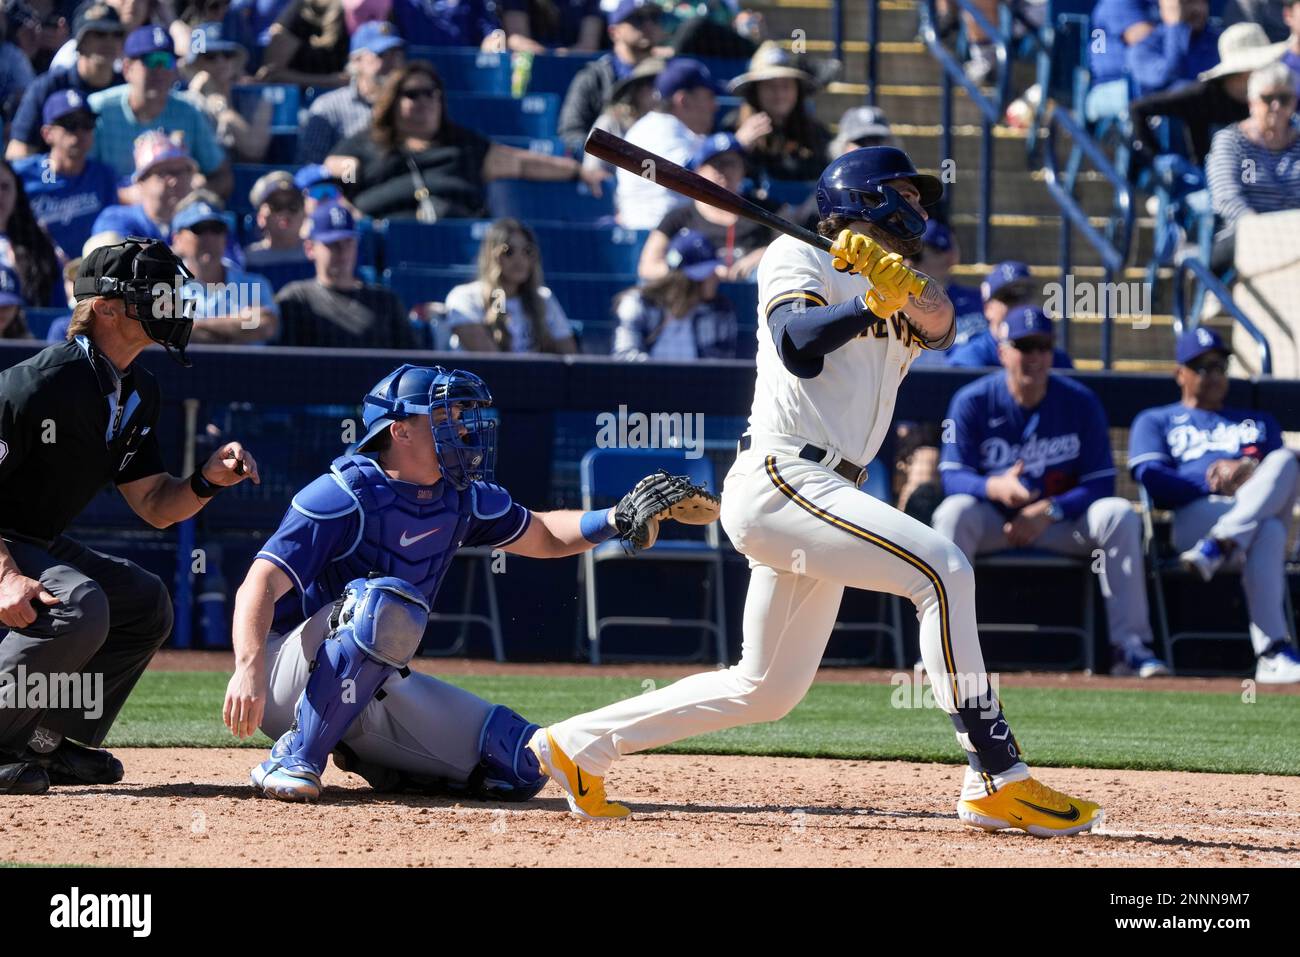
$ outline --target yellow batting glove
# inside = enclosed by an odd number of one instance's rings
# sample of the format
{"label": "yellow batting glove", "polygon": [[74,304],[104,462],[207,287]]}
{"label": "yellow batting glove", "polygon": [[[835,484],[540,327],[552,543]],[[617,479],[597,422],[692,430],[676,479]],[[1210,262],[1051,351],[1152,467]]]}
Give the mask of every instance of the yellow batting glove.
{"label": "yellow batting glove", "polygon": [[867,275],[873,287],[864,298],[870,310],[879,317],[887,318],[907,305],[909,296],[921,297],[927,281],[904,263],[901,256],[891,253],[882,257]]}
{"label": "yellow batting glove", "polygon": [[864,274],[870,271],[886,254],[883,248],[868,236],[845,229],[840,232],[830,250],[833,260],[833,266],[837,271],[855,274]]}

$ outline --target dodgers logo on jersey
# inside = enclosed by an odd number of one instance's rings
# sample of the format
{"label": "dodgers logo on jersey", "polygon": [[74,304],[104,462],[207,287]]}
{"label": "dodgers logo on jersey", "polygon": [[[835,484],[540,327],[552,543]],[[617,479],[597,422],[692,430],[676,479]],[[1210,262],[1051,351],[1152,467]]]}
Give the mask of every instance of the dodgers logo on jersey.
{"label": "dodgers logo on jersey", "polygon": [[1008,469],[1019,459],[1024,462],[1024,475],[1041,478],[1049,467],[1073,461],[1080,456],[1081,442],[1077,432],[1041,438],[1032,435],[1022,443],[1016,444],[999,437],[992,437],[980,443],[981,467],[986,472],[999,472]]}
{"label": "dodgers logo on jersey", "polygon": [[1236,456],[1244,447],[1260,444],[1265,438],[1263,427],[1253,419],[1245,419],[1238,423],[1222,422],[1207,430],[1188,423],[1175,425],[1168,431],[1167,438],[1172,458],[1181,461],[1193,461],[1213,452],[1221,452]]}

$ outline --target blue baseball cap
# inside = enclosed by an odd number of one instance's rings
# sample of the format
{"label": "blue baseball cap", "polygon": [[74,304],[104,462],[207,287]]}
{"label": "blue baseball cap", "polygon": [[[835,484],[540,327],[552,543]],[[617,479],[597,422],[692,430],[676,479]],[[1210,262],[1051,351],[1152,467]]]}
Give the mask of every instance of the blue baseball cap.
{"label": "blue baseball cap", "polygon": [[393,24],[385,21],[368,21],[360,26],[352,36],[350,47],[350,55],[365,50],[380,56],[391,49],[405,46],[405,41],[397,32]]}
{"label": "blue baseball cap", "polygon": [[996,266],[985,281],[981,285],[981,294],[985,301],[998,297],[1001,292],[1016,284],[1027,284],[1032,282],[1032,276],[1029,266],[1023,262],[1017,261],[1004,261]]}
{"label": "blue baseball cap", "polygon": [[199,56],[206,54],[228,52],[234,52],[244,49],[238,42],[222,38],[222,24],[218,22],[206,22],[200,24],[192,30],[189,50],[186,57],[186,64],[193,64]]}
{"label": "blue baseball cap", "polygon": [[324,164],[312,164],[303,167],[296,172],[293,177],[294,185],[302,191],[320,183],[337,181]]}
{"label": "blue baseball cap", "polygon": [[173,234],[185,229],[191,229],[196,226],[205,223],[219,223],[229,231],[229,225],[223,212],[214,206],[204,201],[197,201],[188,204],[181,209],[172,220],[171,229]]}
{"label": "blue baseball cap", "polygon": [[1040,307],[1026,305],[1012,308],[1004,319],[1001,327],[1000,342],[1012,342],[1031,337],[1042,337],[1054,339],[1054,330],[1051,320]]}
{"label": "blue baseball cap", "polygon": [[26,305],[26,301],[22,295],[20,282],[17,274],[14,269],[6,265],[0,265],[0,306],[17,305]]}
{"label": "blue baseball cap", "polygon": [[660,99],[668,99],[678,91],[691,90],[701,87],[706,87],[716,93],[723,92],[705,65],[699,61],[689,58],[674,58],[669,60],[655,80],[655,90]]}
{"label": "blue baseball cap", "polygon": [[718,156],[728,152],[735,152],[743,158],[745,154],[744,148],[733,134],[725,132],[719,132],[703,138],[688,162],[686,167],[690,170],[695,171]]}
{"label": "blue baseball cap", "polygon": [[161,26],[153,25],[145,25],[131,32],[127,37],[124,44],[123,55],[128,58],[139,59],[152,53],[159,52],[175,53],[174,45],[168,31]]}
{"label": "blue baseball cap", "polygon": [[317,242],[329,243],[348,238],[354,238],[359,234],[354,219],[348,208],[340,203],[332,202],[319,204],[310,216],[307,238]]}
{"label": "blue baseball cap", "polygon": [[659,14],[658,8],[644,0],[621,0],[617,7],[607,16],[607,23],[611,26],[621,24],[632,18],[643,10],[655,16]]}
{"label": "blue baseball cap", "polygon": [[685,273],[688,278],[697,281],[701,281],[714,274],[717,267],[721,264],[716,249],[709,239],[701,232],[682,229],[671,241],[665,259],[671,269]]}
{"label": "blue baseball cap", "polygon": [[954,237],[948,226],[936,219],[929,219],[926,224],[923,241],[926,246],[941,252],[947,252],[951,250],[954,244]]}
{"label": "blue baseball cap", "polygon": [[83,94],[73,89],[63,89],[50,94],[45,101],[42,111],[43,124],[50,125],[57,123],[61,119],[74,113],[83,112],[93,119],[98,115],[90,108]]}
{"label": "blue baseball cap", "polygon": [[1177,338],[1175,351],[1176,361],[1181,365],[1188,365],[1207,353],[1214,351],[1222,352],[1226,356],[1233,352],[1216,331],[1204,326],[1200,326],[1195,329],[1187,331]]}

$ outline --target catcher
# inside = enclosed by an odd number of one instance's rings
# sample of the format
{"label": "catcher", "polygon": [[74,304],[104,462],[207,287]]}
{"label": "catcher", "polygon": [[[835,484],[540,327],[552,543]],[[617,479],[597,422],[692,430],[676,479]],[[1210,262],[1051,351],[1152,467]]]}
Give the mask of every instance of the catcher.
{"label": "catcher", "polygon": [[653,546],[662,517],[706,522],[718,517],[719,500],[685,479],[661,474],[647,477],[613,509],[532,513],[492,481],[497,428],[489,390],[480,378],[463,371],[403,365],[380,381],[364,399],[363,438],[295,496],[279,527],[256,556],[236,598],[233,631],[235,667],[224,702],[223,721],[238,738],[259,728],[276,740],[269,758],[252,771],[252,782],[264,795],[292,802],[319,798],[322,773],[332,752],[338,767],[359,774],[378,791],[407,791],[519,801],[535,796],[548,780],[526,743],[536,727],[515,712],[406,667],[423,639],[431,605],[455,551],[462,546],[488,546],[519,555],[550,559],[577,554],[618,536],[629,550]]}

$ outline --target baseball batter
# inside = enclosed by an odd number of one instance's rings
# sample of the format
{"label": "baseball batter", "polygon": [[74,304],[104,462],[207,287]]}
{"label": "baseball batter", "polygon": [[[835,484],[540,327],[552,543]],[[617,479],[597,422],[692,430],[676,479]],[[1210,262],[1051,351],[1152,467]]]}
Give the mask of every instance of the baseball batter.
{"label": "baseball batter", "polygon": [[566,791],[573,812],[588,817],[625,818],[628,808],[607,801],[603,779],[617,757],[726,727],[782,718],[801,700],[815,677],[846,586],[907,596],[917,607],[922,655],[938,703],[951,717],[970,764],[957,808],[962,822],[989,830],[1015,827],[1043,837],[1092,829],[1103,817],[1098,805],[1054,791],[1032,778],[986,676],[976,629],[973,570],[961,550],[928,527],[859,490],[866,464],[876,455],[892,418],[898,386],[921,349],[946,349],[954,338],[953,309],[940,285],[902,263],[918,253],[929,208],[942,197],[939,180],[918,173],[905,153],[885,146],[846,153],[827,167],[818,184],[819,233],[835,239],[832,256],[787,236],[773,242],[760,263],[757,380],[749,426],[723,487],[722,522],[735,547],[750,560],[751,574],[744,615],[742,659],[732,668],[694,675],[663,688],[539,730],[529,742],[541,765]]}
{"label": "baseball batter", "polygon": [[456,551],[463,546],[487,546],[518,555],[545,558],[577,554],[618,536],[631,547],[652,546],[660,517],[701,523],[717,516],[717,500],[680,477],[658,475],[645,478],[613,509],[532,513],[492,481],[497,422],[490,417],[491,394],[480,378],[460,370],[403,365],[379,382],[365,398],[363,439],[296,495],[278,529],[259,551],[237,596],[233,632],[236,665],[225,699],[223,720],[236,736],[247,737],[258,727],[277,741],[268,759],[252,771],[252,783],[266,795],[286,801],[312,801],[321,795],[321,775],[332,752],[339,767],[360,774],[377,790],[446,793],[521,802],[536,794],[547,780],[525,744],[536,727],[511,710],[406,667],[420,645],[434,598]]}

